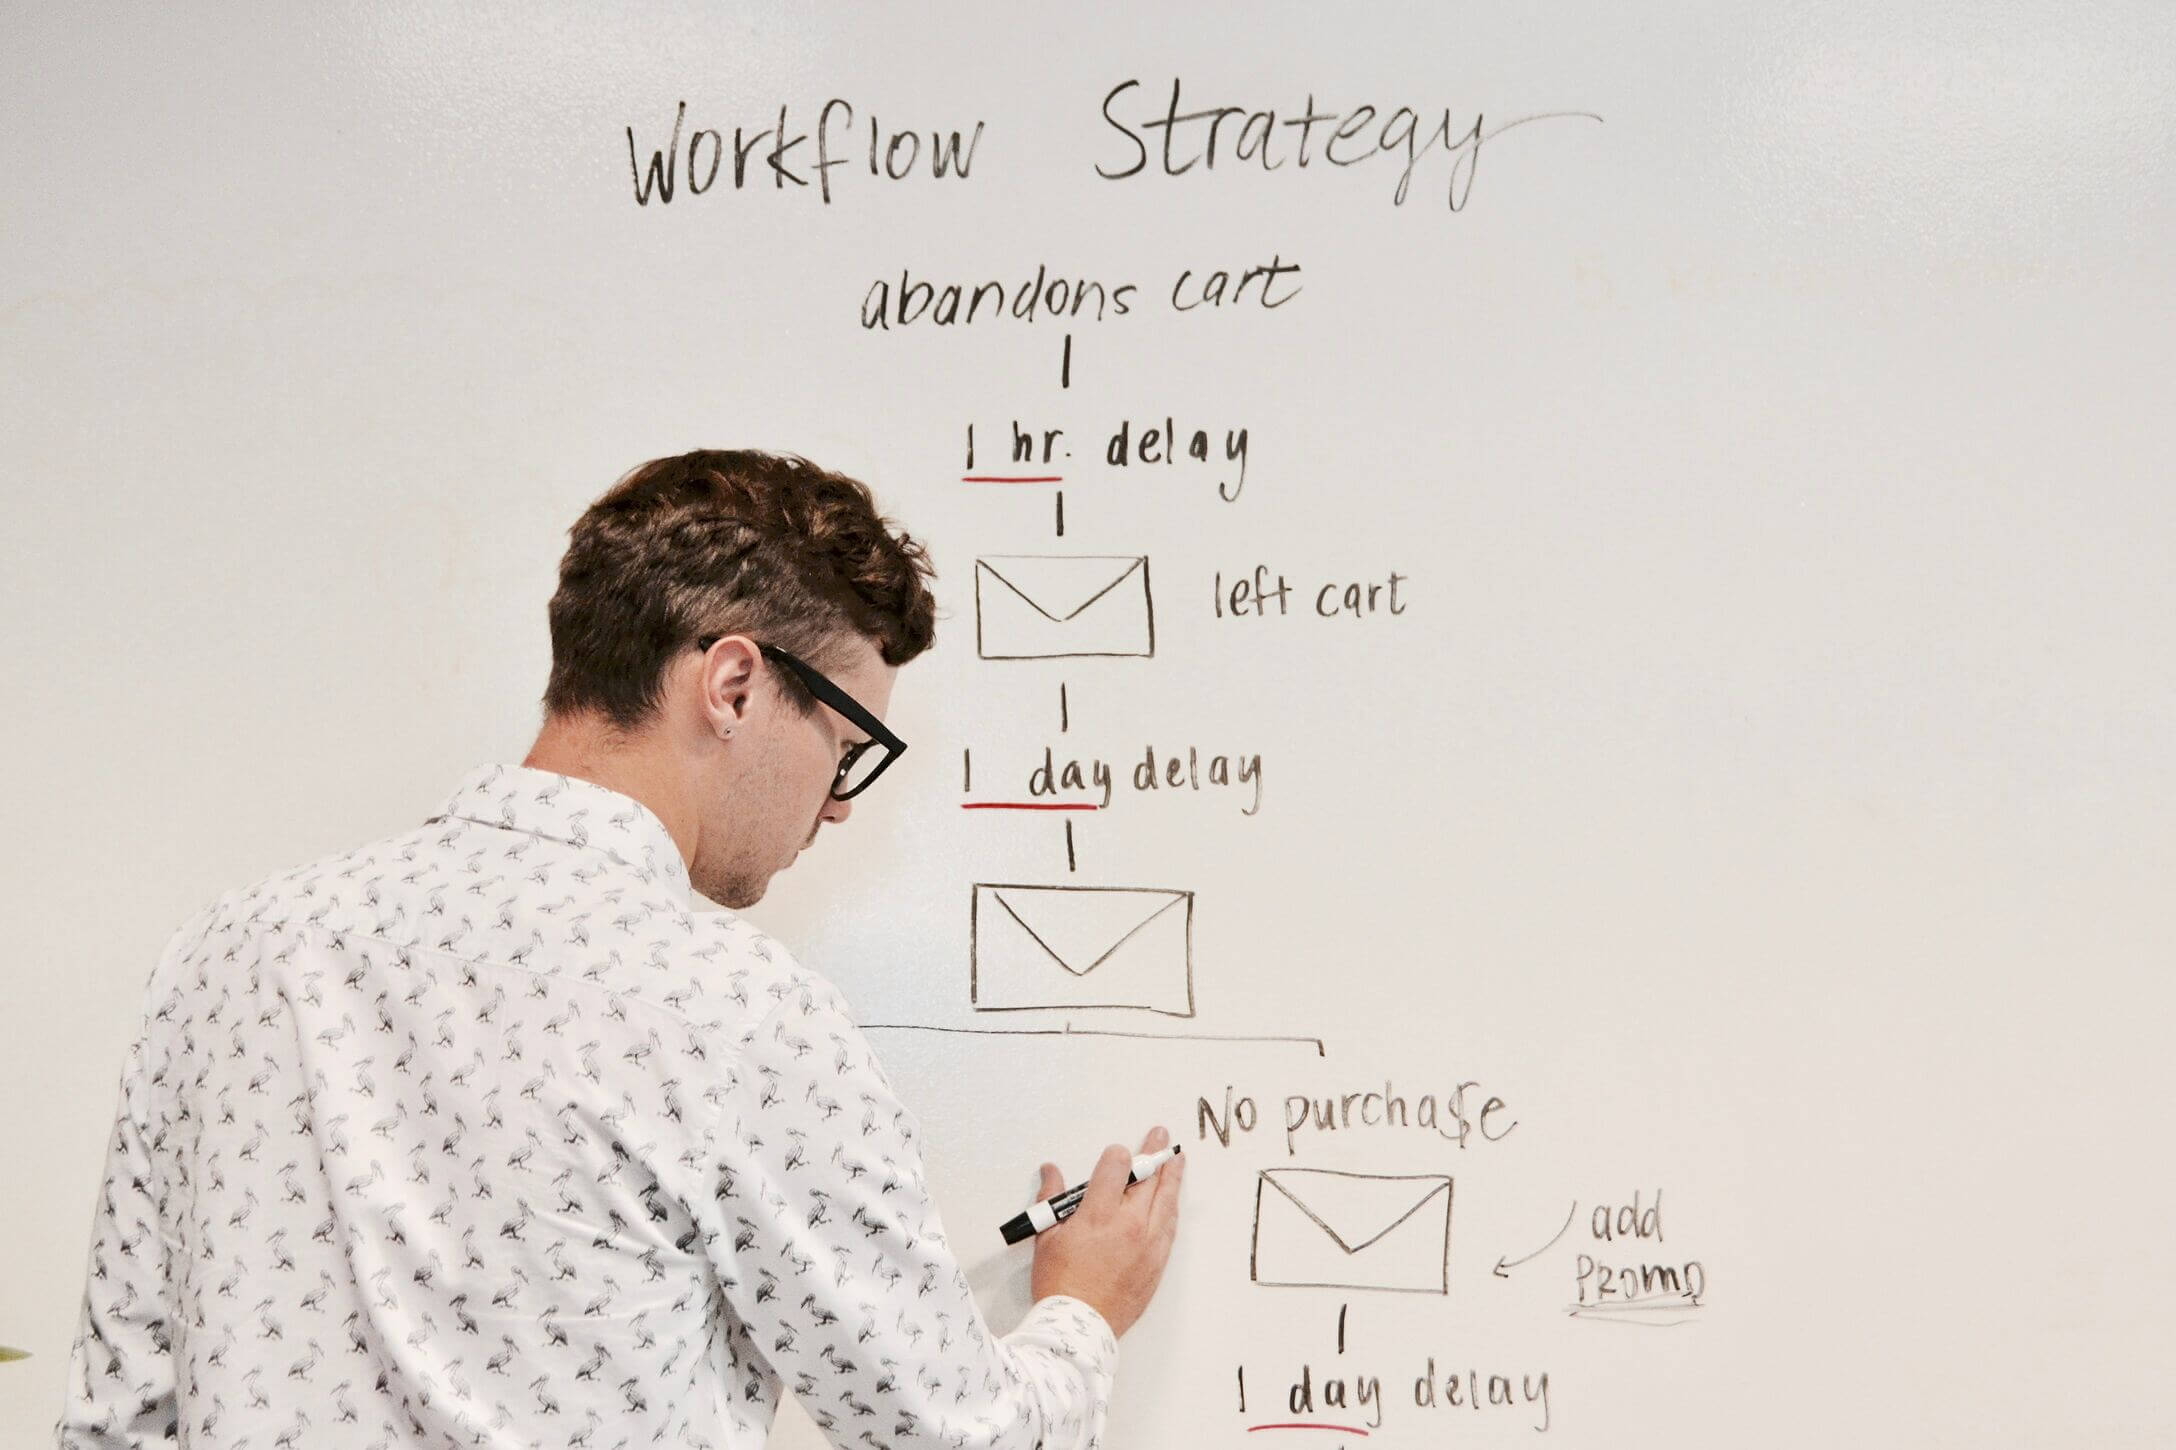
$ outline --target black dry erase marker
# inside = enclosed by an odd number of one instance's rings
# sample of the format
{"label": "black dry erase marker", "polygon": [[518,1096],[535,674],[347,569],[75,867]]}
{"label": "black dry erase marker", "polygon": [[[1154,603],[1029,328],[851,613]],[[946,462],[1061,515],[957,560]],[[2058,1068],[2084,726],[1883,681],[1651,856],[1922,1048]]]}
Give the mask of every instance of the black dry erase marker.
{"label": "black dry erase marker", "polygon": [[[1069,1188],[1047,1200],[1039,1201],[1000,1227],[1006,1244],[1016,1243],[1052,1227],[1075,1212],[1087,1191],[1087,1184]],[[1182,1152],[1180,1145],[1174,1144],[1155,1153],[1136,1155],[1128,1180],[1128,1186],[1142,1181],[1155,1173],[1160,1166]]]}

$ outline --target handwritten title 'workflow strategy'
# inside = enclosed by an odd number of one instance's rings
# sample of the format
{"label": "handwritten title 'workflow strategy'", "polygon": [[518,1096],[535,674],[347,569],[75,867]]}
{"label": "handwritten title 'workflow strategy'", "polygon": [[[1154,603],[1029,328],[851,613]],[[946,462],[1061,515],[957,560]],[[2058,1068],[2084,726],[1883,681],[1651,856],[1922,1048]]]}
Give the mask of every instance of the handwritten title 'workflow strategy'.
{"label": "handwritten title 'workflow strategy'", "polygon": [[[1602,120],[1591,112],[1560,111],[1523,115],[1491,125],[1482,112],[1426,112],[1403,104],[1387,110],[1364,103],[1343,111],[1318,109],[1312,91],[1296,115],[1239,104],[1183,110],[1183,82],[1174,76],[1167,99],[1158,110],[1136,79],[1123,80],[1104,95],[1100,111],[1110,133],[1092,171],[1107,182],[1157,174],[1169,178],[1213,175],[1222,159],[1225,172],[1303,173],[1321,161],[1341,169],[1391,156],[1405,158],[1390,199],[1402,207],[1423,162],[1438,152],[1448,160],[1441,192],[1450,211],[1462,210],[1469,199],[1483,143],[1507,131],[1541,120]],[[833,173],[899,183],[918,179],[970,181],[987,123],[976,119],[970,131],[892,129],[873,113],[859,118],[851,101],[836,96],[821,103],[813,130],[794,130],[789,106],[778,106],[776,123],[758,129],[699,126],[689,131],[686,100],[677,102],[668,142],[644,153],[632,123],[625,128],[634,198],[639,207],[710,194],[726,180],[734,193],[760,186],[767,175],[773,192],[796,188],[830,206],[835,200]]]}

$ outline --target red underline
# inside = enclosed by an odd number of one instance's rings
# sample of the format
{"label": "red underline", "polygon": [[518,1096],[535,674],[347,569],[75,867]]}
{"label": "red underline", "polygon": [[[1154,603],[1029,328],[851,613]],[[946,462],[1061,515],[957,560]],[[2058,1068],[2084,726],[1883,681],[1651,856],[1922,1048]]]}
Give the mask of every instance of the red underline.
{"label": "red underline", "polygon": [[1287,1423],[1256,1425],[1248,1427],[1249,1432],[1264,1430],[1294,1429],[1325,1430],[1367,1437],[1371,1432],[1365,1428],[1321,1423],[1296,1423]]}
{"label": "red underline", "polygon": [[1022,484],[1033,483],[1055,483],[1064,481],[1061,476],[963,476],[961,482],[970,483]]}
{"label": "red underline", "polygon": [[1061,811],[1098,811],[1100,806],[1093,804],[1048,803],[970,802],[962,804],[962,809],[973,810],[1003,809],[1016,810]]}

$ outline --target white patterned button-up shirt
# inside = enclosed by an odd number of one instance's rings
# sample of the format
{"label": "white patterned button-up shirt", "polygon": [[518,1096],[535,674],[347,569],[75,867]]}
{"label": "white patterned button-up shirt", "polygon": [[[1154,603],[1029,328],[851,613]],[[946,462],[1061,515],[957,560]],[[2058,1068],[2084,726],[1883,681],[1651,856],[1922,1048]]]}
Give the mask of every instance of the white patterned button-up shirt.
{"label": "white patterned button-up shirt", "polygon": [[500,764],[476,770],[425,826],[226,895],[183,925],[151,975],[141,1031],[126,1060],[58,1441],[62,1448],[180,1444],[282,1450],[415,1447],[754,1447],[764,1442],[784,1388],[838,1446],[1089,1447],[1099,1440],[1117,1349],[1105,1320],[1078,1299],[1044,1298],[1010,1336],[989,1332],[947,1242],[925,1180],[916,1117],[901,1104],[837,990],[731,912],[695,912],[684,862],[659,817],[629,797],[574,777]]}

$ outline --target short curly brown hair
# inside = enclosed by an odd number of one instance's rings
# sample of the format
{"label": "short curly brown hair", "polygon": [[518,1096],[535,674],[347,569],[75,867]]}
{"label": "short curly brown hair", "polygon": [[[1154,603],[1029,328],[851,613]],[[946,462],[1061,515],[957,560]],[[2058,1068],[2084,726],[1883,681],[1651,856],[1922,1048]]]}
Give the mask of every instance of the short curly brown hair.
{"label": "short curly brown hair", "polygon": [[[925,582],[935,575],[924,546],[880,515],[868,486],[793,455],[751,450],[701,450],[642,464],[620,479],[574,523],[548,613],[554,660],[543,703],[548,716],[598,712],[622,730],[636,730],[656,717],[666,667],[702,635],[740,634],[787,649],[822,670],[844,666],[842,646],[851,633],[871,641],[888,664],[902,665],[929,648],[934,636],[934,604]],[[816,707],[792,672],[779,672],[783,686],[802,709]]]}

